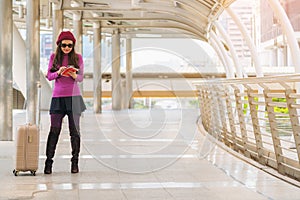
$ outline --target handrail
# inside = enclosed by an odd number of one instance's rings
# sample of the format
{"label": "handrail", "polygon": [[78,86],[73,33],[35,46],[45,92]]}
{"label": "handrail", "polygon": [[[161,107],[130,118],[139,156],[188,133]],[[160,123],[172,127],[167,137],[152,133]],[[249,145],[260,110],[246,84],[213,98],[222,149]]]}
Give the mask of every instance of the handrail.
{"label": "handrail", "polygon": [[235,78],[230,79],[226,78],[208,79],[204,79],[199,81],[195,81],[194,83],[195,85],[203,83],[234,83],[238,82],[247,83],[255,82],[260,83],[271,83],[274,81],[279,82],[280,79],[280,81],[284,81],[288,78],[291,82],[297,82],[298,79],[298,82],[300,78],[300,74],[285,74],[283,75],[270,76],[260,77],[255,77],[243,78],[239,78],[233,79]]}
{"label": "handrail", "polygon": [[249,158],[251,158],[264,165],[274,168],[280,173],[300,181],[300,104],[300,95],[296,89],[300,82],[300,74],[291,74],[289,75],[283,75],[253,78],[233,79],[210,79],[199,81],[193,83],[197,88],[199,96],[201,117],[200,118],[203,126],[207,132],[221,141],[231,148]]}

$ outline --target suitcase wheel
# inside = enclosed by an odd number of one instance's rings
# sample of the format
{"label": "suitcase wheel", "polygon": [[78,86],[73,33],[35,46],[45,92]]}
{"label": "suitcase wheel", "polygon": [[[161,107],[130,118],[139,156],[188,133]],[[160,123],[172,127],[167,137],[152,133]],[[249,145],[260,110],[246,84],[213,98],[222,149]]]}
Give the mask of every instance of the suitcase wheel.
{"label": "suitcase wheel", "polygon": [[[18,171],[14,169],[13,172],[14,175],[17,176],[19,175],[19,171]],[[30,171],[31,175],[36,176],[36,172],[37,171],[34,170]]]}
{"label": "suitcase wheel", "polygon": [[36,171],[30,171],[33,176],[37,175],[36,174]]}
{"label": "suitcase wheel", "polygon": [[15,170],[13,170],[13,174],[16,176],[20,175],[19,174],[19,171]]}

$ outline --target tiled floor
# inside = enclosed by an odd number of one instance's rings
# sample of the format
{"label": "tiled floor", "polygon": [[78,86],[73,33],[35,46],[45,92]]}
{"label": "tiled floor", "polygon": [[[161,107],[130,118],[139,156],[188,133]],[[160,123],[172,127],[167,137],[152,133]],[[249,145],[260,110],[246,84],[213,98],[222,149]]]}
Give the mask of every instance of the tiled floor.
{"label": "tiled floor", "polygon": [[[158,110],[136,110],[112,112],[106,112],[96,115],[91,112],[86,112],[81,120],[82,148],[80,160],[80,174],[70,174],[70,145],[66,118],[64,122],[63,129],[58,146],[53,169],[53,175],[43,175],[43,169],[45,145],[49,127],[49,117],[47,112],[43,112],[41,116],[40,155],[39,169],[36,176],[32,176],[27,173],[22,173],[16,178],[12,172],[14,168],[14,142],[0,142],[0,185],[0,199],[17,199],[74,200],[79,199],[128,200],[154,199],[161,200],[180,200],[203,199],[208,200],[213,199],[248,200],[273,199],[283,200],[300,199],[300,188],[277,178],[225,151],[211,142],[197,130],[196,121],[199,114],[196,110]],[[17,126],[24,123],[25,115],[23,111],[14,114],[14,131]]]}

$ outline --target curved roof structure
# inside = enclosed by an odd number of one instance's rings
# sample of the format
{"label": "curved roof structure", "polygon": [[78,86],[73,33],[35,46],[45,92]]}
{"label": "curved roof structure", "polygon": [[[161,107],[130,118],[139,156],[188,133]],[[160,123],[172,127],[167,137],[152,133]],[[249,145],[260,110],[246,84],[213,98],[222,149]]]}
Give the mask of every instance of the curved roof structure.
{"label": "curved roof structure", "polygon": [[[196,38],[207,41],[207,34],[211,28],[211,22],[218,18],[225,8],[235,1],[233,0],[51,0],[50,2],[55,4],[60,9],[64,11],[65,28],[72,24],[72,21],[74,14],[80,18],[83,22],[84,29],[88,29],[93,27],[93,23],[100,22],[103,32],[110,32],[114,29],[119,29],[121,34],[130,35],[135,38],[137,34],[159,34],[163,37],[167,37],[186,36]],[[41,1],[42,7],[52,6],[45,0]],[[42,13],[41,17],[46,15]],[[47,10],[51,9],[42,9]]]}

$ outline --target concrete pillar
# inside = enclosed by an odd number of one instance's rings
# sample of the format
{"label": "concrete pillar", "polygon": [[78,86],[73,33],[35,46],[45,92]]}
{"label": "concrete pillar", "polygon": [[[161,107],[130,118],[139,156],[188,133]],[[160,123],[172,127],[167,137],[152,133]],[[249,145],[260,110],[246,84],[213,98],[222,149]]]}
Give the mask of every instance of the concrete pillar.
{"label": "concrete pillar", "polygon": [[122,95],[121,104],[121,109],[128,109],[128,103],[127,98],[128,96],[126,88],[126,79],[121,79],[121,97]]}
{"label": "concrete pillar", "polygon": [[112,36],[112,109],[115,110],[120,110],[122,107],[122,95],[121,84],[120,65],[120,34],[118,29],[115,29]]}
{"label": "concrete pillar", "polygon": [[94,101],[94,112],[97,113],[101,113],[102,111],[102,81],[101,62],[101,30],[100,23],[98,22],[94,22],[93,27],[94,34],[93,35],[93,44],[94,48],[93,53],[93,64],[94,66],[93,75],[94,95],[93,93]]}
{"label": "concrete pillar", "polygon": [[52,47],[53,51],[55,51],[57,46],[56,44],[56,40],[58,36],[63,29],[64,25],[63,20],[63,11],[61,10],[61,6],[60,4],[52,3],[53,17],[52,15],[53,32],[53,40]]}
{"label": "concrete pillar", "polygon": [[13,36],[12,34],[13,30],[12,26],[13,22],[12,13],[12,1],[0,0],[0,60],[0,118],[0,141],[12,141],[12,114],[13,104],[12,69],[12,56]]}
{"label": "concrete pillar", "polygon": [[[73,23],[74,35],[76,39],[75,51],[80,54],[83,55],[83,44],[82,40],[83,30],[83,25],[82,21],[81,16],[80,14],[73,14]],[[80,89],[82,94],[84,93],[83,86],[83,82],[81,82],[79,83],[79,87]]]}
{"label": "concrete pillar", "polygon": [[82,42],[83,28],[82,19],[81,21],[81,16],[78,14],[73,14],[73,21],[74,35],[76,39],[76,44],[75,48],[76,52],[81,54],[83,53]]}
{"label": "concrete pillar", "polygon": [[132,66],[132,40],[131,38],[127,38],[126,41],[126,103],[128,108],[132,108],[133,106],[133,96],[132,98],[133,92],[133,83]]}
{"label": "concrete pillar", "polygon": [[33,0],[27,0],[27,11],[26,20],[27,24],[26,35],[27,35],[26,40],[26,66],[27,94],[26,119],[27,123],[38,124],[37,120],[39,113],[39,108],[37,107],[38,103],[38,87],[40,84],[40,53],[40,26],[39,11],[40,7],[39,5],[39,1]]}

